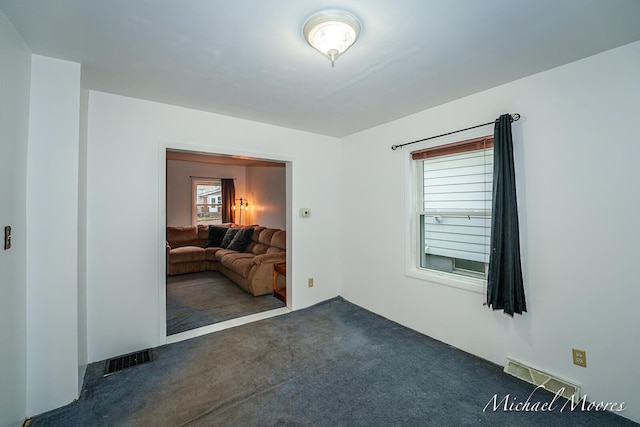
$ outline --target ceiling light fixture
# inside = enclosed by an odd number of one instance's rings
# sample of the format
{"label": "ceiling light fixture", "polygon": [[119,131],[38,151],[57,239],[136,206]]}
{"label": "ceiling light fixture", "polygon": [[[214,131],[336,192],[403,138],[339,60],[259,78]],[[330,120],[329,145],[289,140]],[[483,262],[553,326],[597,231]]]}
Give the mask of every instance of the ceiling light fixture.
{"label": "ceiling light fixture", "polygon": [[350,46],[354,44],[361,30],[361,26],[357,18],[348,12],[337,10],[327,10],[316,13],[305,22],[303,29],[303,33],[305,38],[310,45],[330,60],[333,68],[336,59],[344,53]]}

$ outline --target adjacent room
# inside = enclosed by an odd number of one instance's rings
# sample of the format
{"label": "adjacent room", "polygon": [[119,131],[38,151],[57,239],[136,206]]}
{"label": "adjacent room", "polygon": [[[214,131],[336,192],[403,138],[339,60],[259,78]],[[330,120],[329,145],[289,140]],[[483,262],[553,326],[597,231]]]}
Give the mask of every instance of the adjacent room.
{"label": "adjacent room", "polygon": [[0,427],[91,425],[354,425],[636,425],[640,420],[640,375],[635,365],[640,351],[633,327],[640,323],[640,275],[635,267],[640,228],[635,225],[640,147],[640,0],[407,0],[174,2],[73,0],[0,0],[0,226],[5,236],[0,261]]}
{"label": "adjacent room", "polygon": [[[166,159],[167,282],[166,289],[167,335],[173,335],[254,314],[286,307],[286,276],[274,274],[274,269],[281,265],[286,268],[286,163],[250,158],[167,150]],[[225,232],[242,227],[246,228],[242,239],[222,245]],[[230,247],[241,255],[229,257],[222,266],[222,252],[215,248],[219,246],[223,249]],[[270,248],[275,232],[285,248]],[[255,261],[248,253],[259,256],[261,273],[251,266]],[[220,233],[216,242],[212,235],[217,229]],[[268,250],[274,253],[267,257]]]}

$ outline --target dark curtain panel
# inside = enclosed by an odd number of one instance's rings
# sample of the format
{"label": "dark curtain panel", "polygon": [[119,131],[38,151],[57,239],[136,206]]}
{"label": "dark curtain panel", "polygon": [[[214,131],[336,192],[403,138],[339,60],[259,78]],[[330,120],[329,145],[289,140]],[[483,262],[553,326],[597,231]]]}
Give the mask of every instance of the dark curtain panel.
{"label": "dark curtain panel", "polygon": [[233,179],[221,179],[222,195],[222,223],[235,223],[235,212],[233,208],[235,201],[235,188]]}
{"label": "dark curtain panel", "polygon": [[491,249],[487,285],[487,304],[495,310],[502,310],[509,315],[526,313],[526,307],[521,266],[519,238],[519,225],[517,208],[515,175],[513,157],[513,145],[511,127],[511,117],[508,113],[500,116],[495,125],[494,132],[494,160],[492,217],[491,232]]}

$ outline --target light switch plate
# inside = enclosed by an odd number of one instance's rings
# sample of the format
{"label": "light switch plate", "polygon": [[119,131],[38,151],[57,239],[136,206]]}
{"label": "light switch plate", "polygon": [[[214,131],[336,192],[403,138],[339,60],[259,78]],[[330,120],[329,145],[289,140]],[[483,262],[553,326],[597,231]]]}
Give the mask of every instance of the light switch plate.
{"label": "light switch plate", "polygon": [[7,250],[11,248],[11,226],[5,226],[4,229],[4,250]]}

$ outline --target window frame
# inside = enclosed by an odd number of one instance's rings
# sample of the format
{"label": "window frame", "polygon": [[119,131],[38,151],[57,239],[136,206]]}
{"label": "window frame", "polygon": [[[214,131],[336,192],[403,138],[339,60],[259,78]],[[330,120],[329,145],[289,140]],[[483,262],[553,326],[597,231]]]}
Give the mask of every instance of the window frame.
{"label": "window frame", "polygon": [[[405,193],[405,203],[407,223],[405,245],[405,275],[414,278],[437,284],[482,294],[486,293],[486,276],[482,278],[435,270],[425,268],[420,266],[421,248],[421,240],[420,235],[421,227],[420,211],[422,210],[423,202],[422,186],[420,184],[422,159],[413,160],[412,155],[405,155],[405,178],[407,191]],[[437,150],[474,142],[483,139],[493,139],[493,135],[483,135],[472,139],[462,140],[458,139],[446,141],[428,145],[424,144],[416,151],[429,150]],[[480,147],[476,149],[483,149],[486,147]]]}
{"label": "window frame", "polygon": [[[221,180],[214,178],[197,178],[193,177],[191,180],[191,222],[192,226],[196,226],[200,225],[197,220],[197,208],[199,205],[208,206],[213,205],[209,203],[201,204],[197,204],[197,187],[200,185],[206,185],[221,186]],[[221,211],[222,203],[218,204],[212,204],[218,206]]]}

